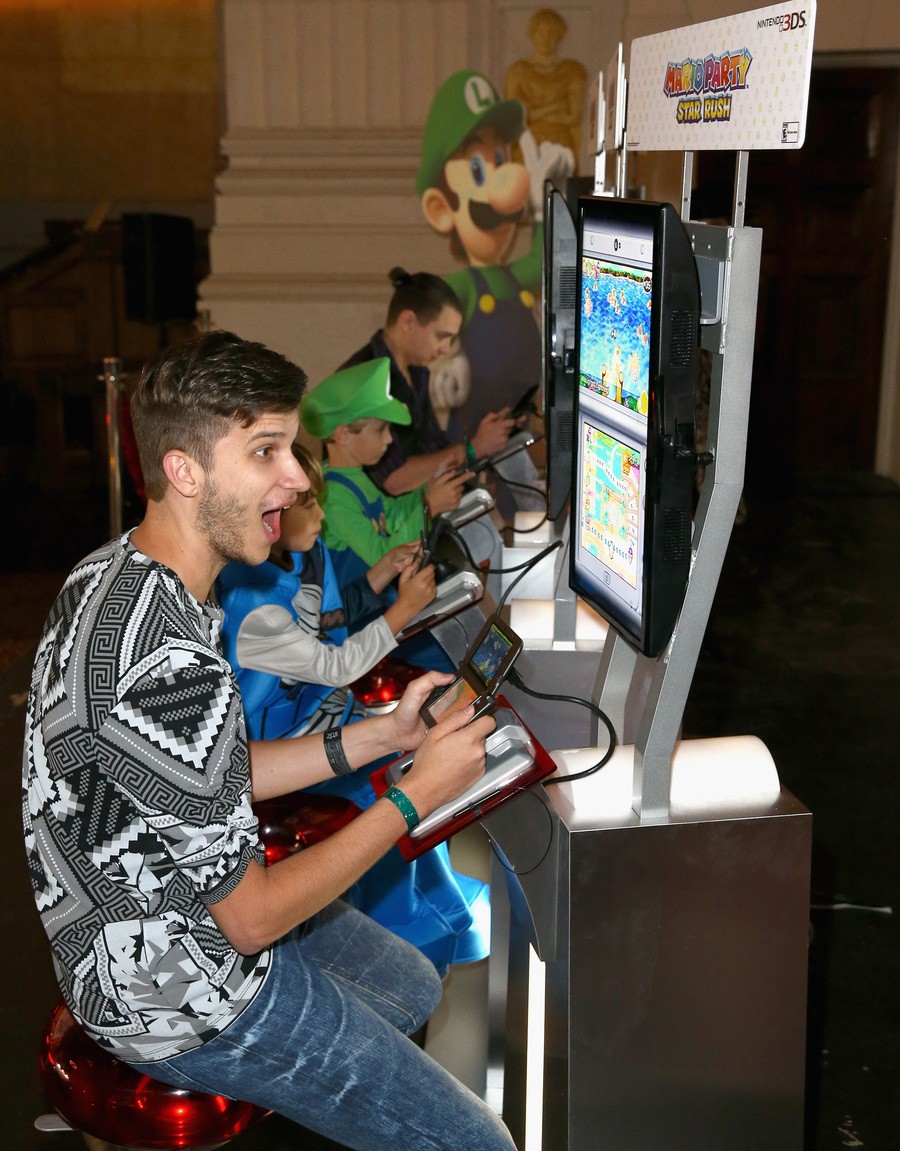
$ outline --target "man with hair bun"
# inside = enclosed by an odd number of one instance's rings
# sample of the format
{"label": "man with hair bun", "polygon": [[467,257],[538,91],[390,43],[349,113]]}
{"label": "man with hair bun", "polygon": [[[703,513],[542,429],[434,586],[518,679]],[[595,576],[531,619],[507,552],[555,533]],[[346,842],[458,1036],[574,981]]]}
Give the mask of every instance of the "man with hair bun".
{"label": "man with hair bun", "polygon": [[463,309],[453,289],[441,277],[425,272],[410,274],[398,265],[388,273],[393,289],[384,327],[375,332],[369,341],[340,366],[347,367],[386,356],[390,359],[390,390],[393,397],[408,406],[413,420],[408,428],[392,424],[392,443],[379,463],[366,471],[387,494],[396,495],[413,490],[429,480],[438,471],[470,463],[501,450],[515,426],[506,409],[485,414],[470,439],[452,442],[437,423],[429,393],[430,365],[450,354],[459,336]]}

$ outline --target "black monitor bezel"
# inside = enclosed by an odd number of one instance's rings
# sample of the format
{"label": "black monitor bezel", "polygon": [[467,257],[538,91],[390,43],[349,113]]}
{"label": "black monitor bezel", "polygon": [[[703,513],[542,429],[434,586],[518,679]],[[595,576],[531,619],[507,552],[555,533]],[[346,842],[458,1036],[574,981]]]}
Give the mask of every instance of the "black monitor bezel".
{"label": "black monitor bezel", "polygon": [[[683,600],[690,568],[690,538],[693,495],[696,356],[699,339],[699,284],[690,240],[673,205],[661,202],[589,196],[579,198],[576,232],[578,244],[577,268],[578,304],[576,311],[572,476],[572,492],[580,491],[581,429],[580,405],[583,249],[586,219],[650,227],[653,235],[653,311],[650,339],[650,377],[643,518],[644,534],[641,561],[641,592],[638,619],[579,562],[580,502],[571,500],[569,583],[573,591],[592,605],[641,654],[656,657],[671,637]],[[693,330],[689,358],[685,354],[685,334]]]}
{"label": "black monitor bezel", "polygon": [[[544,242],[541,311],[542,342],[541,389],[546,454],[545,475],[548,519],[555,521],[565,512],[571,491],[573,436],[572,420],[575,389],[574,348],[558,347],[556,338],[559,314],[564,311],[559,289],[554,287],[554,279],[559,270],[557,221],[567,219],[571,224],[573,238],[577,240],[572,199],[547,181],[544,190]],[[572,276],[577,276],[577,264],[573,250]],[[577,306],[572,306],[572,311],[573,330]]]}

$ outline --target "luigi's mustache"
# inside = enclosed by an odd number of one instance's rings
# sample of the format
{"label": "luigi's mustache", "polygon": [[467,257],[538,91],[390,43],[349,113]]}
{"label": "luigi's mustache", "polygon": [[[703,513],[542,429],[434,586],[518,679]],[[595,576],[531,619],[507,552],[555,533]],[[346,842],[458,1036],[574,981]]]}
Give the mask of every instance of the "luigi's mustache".
{"label": "luigi's mustache", "polygon": [[489,204],[477,201],[470,201],[468,207],[471,221],[480,231],[489,232],[505,224],[516,223],[522,219],[524,212],[524,208],[513,213],[505,214],[499,213]]}

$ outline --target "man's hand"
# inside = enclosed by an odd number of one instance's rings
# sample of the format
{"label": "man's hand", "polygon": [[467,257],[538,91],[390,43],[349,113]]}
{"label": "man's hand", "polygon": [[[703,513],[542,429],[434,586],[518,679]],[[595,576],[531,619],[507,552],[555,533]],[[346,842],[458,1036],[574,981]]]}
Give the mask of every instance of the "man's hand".
{"label": "man's hand", "polygon": [[438,807],[456,797],[483,776],[486,761],[485,740],[496,725],[491,716],[483,716],[473,720],[474,708],[470,706],[457,712],[452,712],[428,731],[416,753],[412,766],[401,782],[402,789],[416,808],[420,818],[424,818]]}
{"label": "man's hand", "polygon": [[575,162],[573,151],[565,146],[549,141],[544,141],[538,145],[531,131],[527,129],[519,138],[524,164],[531,178],[529,201],[534,221],[541,221],[543,217],[544,193],[544,184],[547,179],[559,184],[574,172]]}
{"label": "man's hand", "polygon": [[430,671],[409,683],[396,708],[383,718],[383,722],[392,724],[394,728],[392,743],[397,750],[404,751],[412,750],[418,747],[425,735],[427,729],[419,713],[422,706],[434,688],[451,682],[454,677],[451,673]]}
{"label": "man's hand", "polygon": [[473,477],[474,473],[466,471],[458,474],[447,472],[437,475],[426,485],[425,494],[426,504],[431,517],[453,509],[458,506],[466,482]]}
{"label": "man's hand", "polygon": [[[391,803],[376,803],[332,836],[267,868],[253,861],[246,869],[236,887],[209,908],[220,931],[241,954],[253,955],[335,899],[372,866],[401,837],[403,820]],[[485,739],[495,722],[486,716],[467,724],[474,711],[471,707],[450,715],[426,733],[417,711],[433,687],[452,680],[451,674],[429,673],[410,684],[397,709],[388,716],[365,720],[346,729],[348,743],[353,731],[366,727],[370,737],[376,730],[390,737],[395,734],[392,722],[396,723],[396,742],[377,740],[377,755],[387,754],[386,747],[418,747],[413,764],[401,785],[422,819],[480,779],[485,767]],[[294,740],[266,741],[269,746],[294,744]]]}
{"label": "man's hand", "polygon": [[508,417],[510,409],[508,406],[499,411],[486,414],[480,422],[476,431],[471,441],[477,458],[493,455],[505,446],[516,421]]}

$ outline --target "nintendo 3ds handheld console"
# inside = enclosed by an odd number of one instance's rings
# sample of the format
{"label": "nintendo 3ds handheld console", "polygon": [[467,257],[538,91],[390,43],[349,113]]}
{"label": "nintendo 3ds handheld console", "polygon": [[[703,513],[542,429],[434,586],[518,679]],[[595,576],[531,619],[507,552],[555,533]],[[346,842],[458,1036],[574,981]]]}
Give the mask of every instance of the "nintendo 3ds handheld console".
{"label": "nintendo 3ds handheld console", "polygon": [[446,536],[448,526],[442,516],[437,516],[428,531],[422,533],[421,552],[418,562],[419,571],[427,564],[434,563],[437,584],[435,599],[415,615],[396,636],[399,642],[425,629],[430,628],[481,600],[484,594],[484,577],[469,564],[466,554],[453,538]]}
{"label": "nintendo 3ds handheld console", "polygon": [[463,491],[459,501],[456,507],[445,512],[440,513],[435,520],[443,520],[451,527],[457,529],[492,510],[495,502],[492,495],[486,488],[474,487]]}
{"label": "nintendo 3ds handheld console", "polygon": [[[555,764],[497,689],[521,650],[521,641],[498,616],[492,616],[471,646],[461,667],[459,677],[450,684],[435,690],[423,706],[421,714],[427,724],[432,725],[454,710],[476,699],[476,714],[493,714],[496,726],[486,739],[486,766],[483,776],[462,794],[432,812],[397,843],[401,854],[407,860],[414,859],[555,771]],[[390,786],[402,786],[403,777],[413,764],[413,754],[408,754],[375,772],[370,779],[376,794],[383,794]]]}
{"label": "nintendo 3ds handheld console", "polygon": [[493,710],[497,691],[522,649],[522,641],[498,614],[493,614],[487,620],[467,652],[454,681],[434,689],[419,712],[427,726],[433,726],[447,715],[471,704],[475,705],[475,717]]}
{"label": "nintendo 3ds handheld console", "polygon": [[480,601],[484,594],[483,580],[477,572],[464,568],[450,573],[437,584],[437,596],[431,603],[421,610],[398,632],[396,637],[399,642],[427,628],[431,628],[466,608]]}
{"label": "nintendo 3ds handheld console", "polygon": [[542,438],[542,434],[528,429],[522,429],[511,434],[503,447],[496,452],[482,457],[473,462],[462,465],[457,470],[458,474],[464,471],[480,472],[505,460],[513,455],[537,442]]}

